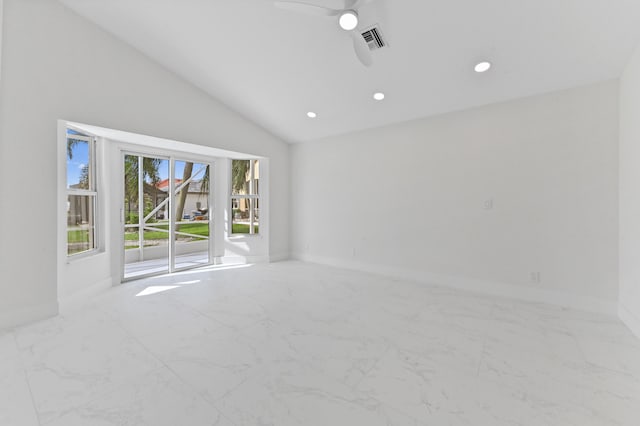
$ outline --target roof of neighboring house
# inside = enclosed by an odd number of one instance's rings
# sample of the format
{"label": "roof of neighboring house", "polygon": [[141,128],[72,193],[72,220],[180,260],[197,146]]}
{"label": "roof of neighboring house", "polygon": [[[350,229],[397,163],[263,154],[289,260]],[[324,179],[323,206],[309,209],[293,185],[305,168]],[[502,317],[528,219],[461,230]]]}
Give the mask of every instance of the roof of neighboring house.
{"label": "roof of neighboring house", "polygon": [[[202,180],[192,180],[189,185],[188,192],[191,193],[200,193],[202,189]],[[169,186],[169,179],[164,179],[156,184],[156,187],[160,190],[164,192],[168,192]],[[178,186],[182,183],[182,179],[176,179],[175,182],[176,186]]]}
{"label": "roof of neighboring house", "polygon": [[[164,191],[168,191],[167,190],[169,186],[169,180],[168,178],[158,182],[155,186],[159,189]],[[176,184],[179,184],[183,181],[180,179],[176,179]]]}

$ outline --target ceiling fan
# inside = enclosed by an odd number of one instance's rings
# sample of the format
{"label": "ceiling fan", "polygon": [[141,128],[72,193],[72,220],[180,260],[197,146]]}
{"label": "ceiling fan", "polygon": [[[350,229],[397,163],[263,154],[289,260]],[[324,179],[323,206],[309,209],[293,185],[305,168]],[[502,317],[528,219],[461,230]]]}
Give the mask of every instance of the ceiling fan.
{"label": "ceiling fan", "polygon": [[276,7],[283,9],[322,16],[337,17],[340,28],[351,33],[354,48],[356,55],[362,64],[368,67],[372,65],[372,57],[368,46],[361,33],[357,30],[359,22],[358,8],[363,5],[373,0],[344,0],[344,8],[340,9],[334,9],[312,4],[296,1],[278,0],[274,2]]}

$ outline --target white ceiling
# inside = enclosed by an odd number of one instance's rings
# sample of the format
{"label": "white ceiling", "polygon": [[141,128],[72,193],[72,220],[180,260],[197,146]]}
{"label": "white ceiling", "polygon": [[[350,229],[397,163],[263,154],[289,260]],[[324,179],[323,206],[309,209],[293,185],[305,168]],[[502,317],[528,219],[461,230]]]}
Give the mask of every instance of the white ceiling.
{"label": "white ceiling", "polygon": [[[289,142],[300,142],[382,125],[590,83],[618,77],[640,38],[640,0],[375,0],[360,10],[362,25],[379,24],[391,47],[373,52],[374,65],[367,69],[356,60],[348,34],[339,29],[334,18],[306,15],[275,8],[271,0],[60,0],[65,4],[250,119]],[[474,63],[486,58],[495,65],[489,73],[477,74],[472,71]],[[379,89],[388,95],[382,103],[372,100],[371,94]],[[316,4],[338,7],[343,3],[339,0],[315,0]],[[307,119],[306,111],[317,111],[318,119]]]}

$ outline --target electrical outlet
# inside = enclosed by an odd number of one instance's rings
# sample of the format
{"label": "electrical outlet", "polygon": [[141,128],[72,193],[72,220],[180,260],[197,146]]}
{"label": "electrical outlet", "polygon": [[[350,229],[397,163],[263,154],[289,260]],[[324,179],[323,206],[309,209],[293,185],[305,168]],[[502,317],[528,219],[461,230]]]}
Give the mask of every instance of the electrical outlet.
{"label": "electrical outlet", "polygon": [[356,255],[356,249],[354,248],[352,248],[352,257],[355,257]]}
{"label": "electrical outlet", "polygon": [[488,199],[484,201],[484,208],[485,210],[489,210],[493,209],[493,199]]}
{"label": "electrical outlet", "polygon": [[540,283],[541,281],[541,276],[540,272],[536,271],[537,272],[531,272],[530,274],[530,278],[531,282],[536,283]]}

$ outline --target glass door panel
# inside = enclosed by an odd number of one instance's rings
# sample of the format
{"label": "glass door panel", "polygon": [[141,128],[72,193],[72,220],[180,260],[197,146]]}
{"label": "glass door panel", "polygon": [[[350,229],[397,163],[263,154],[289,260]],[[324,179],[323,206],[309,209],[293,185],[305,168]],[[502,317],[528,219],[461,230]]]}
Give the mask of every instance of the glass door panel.
{"label": "glass door panel", "polygon": [[175,160],[174,172],[175,204],[175,211],[174,266],[174,270],[210,264],[210,246],[209,242],[211,217],[212,211],[210,207],[210,181],[211,177],[210,165],[203,163]]}
{"label": "glass door panel", "polygon": [[169,253],[169,160],[155,157],[125,154],[124,159],[124,198],[123,202],[124,230],[124,278],[129,279],[149,275],[170,272]]}

